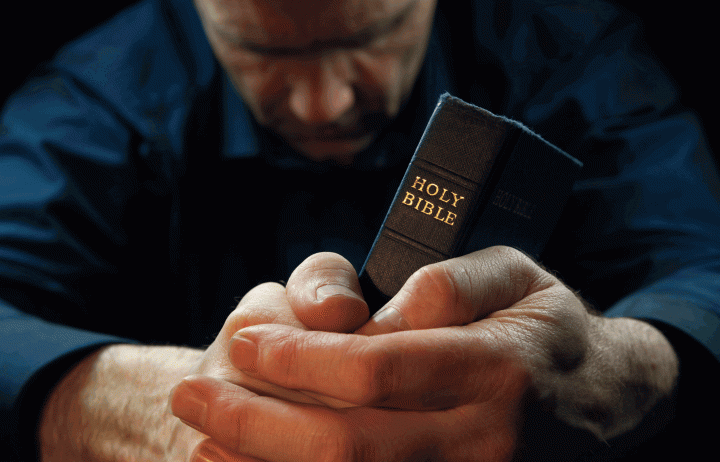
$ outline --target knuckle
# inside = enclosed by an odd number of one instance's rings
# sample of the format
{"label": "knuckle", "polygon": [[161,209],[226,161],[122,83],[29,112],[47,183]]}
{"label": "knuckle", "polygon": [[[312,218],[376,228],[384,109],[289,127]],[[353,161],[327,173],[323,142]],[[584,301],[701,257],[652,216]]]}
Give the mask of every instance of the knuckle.
{"label": "knuckle", "polygon": [[236,309],[227,318],[224,325],[223,330],[228,332],[230,335],[239,330],[249,326],[254,325],[257,317],[257,313],[249,310],[240,310]]}
{"label": "knuckle", "polygon": [[451,271],[449,271],[445,262],[440,262],[442,263],[432,264],[421,268],[412,276],[424,285],[431,285],[437,290],[444,292],[453,291],[455,284],[455,279]]}
{"label": "knuckle", "polygon": [[411,283],[406,287],[415,294],[413,299],[422,304],[423,319],[426,324],[436,327],[467,323],[475,320],[476,308],[473,302],[478,296],[478,289],[482,289],[483,285],[478,283],[477,264],[461,259],[453,259],[426,266],[420,269],[412,276]]}
{"label": "knuckle", "polygon": [[519,249],[506,246],[496,246],[486,249],[493,254],[488,263],[489,270],[501,278],[501,282],[508,292],[506,296],[523,298],[530,294],[534,293],[558,283],[557,279],[544,269],[531,257]]}
{"label": "knuckle", "polygon": [[239,393],[230,393],[222,401],[214,414],[213,425],[213,431],[209,436],[237,451],[246,446],[251,442],[252,436],[250,429],[254,428],[253,414],[250,410],[251,401],[256,397],[248,397]]}
{"label": "knuckle", "polygon": [[287,388],[293,388],[299,385],[300,377],[300,369],[298,366],[301,362],[304,348],[306,348],[304,338],[295,331],[288,331],[286,334],[276,340],[276,347],[267,349],[265,354],[270,356],[266,359],[281,373],[275,375],[278,379],[278,385]]}
{"label": "knuckle", "polygon": [[385,354],[372,350],[364,350],[355,356],[355,360],[350,362],[351,366],[357,373],[354,382],[356,389],[355,393],[357,404],[364,405],[377,405],[386,402],[394,393],[397,388],[396,380],[397,374],[397,367],[394,355]]}
{"label": "knuckle", "polygon": [[228,316],[223,327],[224,331],[231,334],[243,328],[261,324],[283,324],[298,327],[303,327],[292,311],[288,302],[286,289],[282,284],[269,282],[258,285],[248,292]]}
{"label": "knuckle", "polygon": [[314,446],[318,448],[317,458],[313,459],[321,462],[350,462],[358,460],[355,456],[356,452],[354,449],[354,440],[353,433],[342,427],[331,432],[326,432],[321,435],[317,435],[316,442]]}
{"label": "knuckle", "polygon": [[493,254],[493,260],[499,265],[508,265],[512,272],[516,274],[523,274],[527,273],[528,269],[533,266],[534,261],[525,253],[515,248],[506,246],[494,246],[487,250]]}
{"label": "knuckle", "polygon": [[423,267],[416,271],[411,277],[408,284],[409,290],[419,294],[427,294],[432,296],[423,297],[425,302],[432,301],[440,308],[444,308],[456,304],[458,297],[458,283],[455,272],[451,271],[446,262],[442,262]]}
{"label": "knuckle", "polygon": [[260,317],[261,315],[258,311],[250,309],[245,309],[241,310],[235,309],[228,317],[223,325],[222,332],[228,336],[230,336],[239,330],[243,329],[250,326],[263,323]]}
{"label": "knuckle", "polygon": [[363,449],[366,445],[362,444],[363,432],[358,431],[357,423],[351,419],[341,418],[326,412],[324,418],[308,433],[308,428],[299,422],[293,431],[302,438],[301,453],[304,460],[312,460],[318,462],[343,462],[368,461],[373,459],[363,457]]}

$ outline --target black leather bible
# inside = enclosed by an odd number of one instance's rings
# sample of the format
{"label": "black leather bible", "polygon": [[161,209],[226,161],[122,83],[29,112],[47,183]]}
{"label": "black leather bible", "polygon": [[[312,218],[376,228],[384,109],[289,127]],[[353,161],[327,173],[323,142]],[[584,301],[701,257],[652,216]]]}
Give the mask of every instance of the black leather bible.
{"label": "black leather bible", "polygon": [[445,93],[440,99],[421,139],[359,276],[363,294],[373,313],[383,306],[402,286],[415,271],[426,265],[495,245],[505,245],[517,248],[537,258],[553,230],[582,165],[579,161],[546,141],[518,122],[491,113]]}

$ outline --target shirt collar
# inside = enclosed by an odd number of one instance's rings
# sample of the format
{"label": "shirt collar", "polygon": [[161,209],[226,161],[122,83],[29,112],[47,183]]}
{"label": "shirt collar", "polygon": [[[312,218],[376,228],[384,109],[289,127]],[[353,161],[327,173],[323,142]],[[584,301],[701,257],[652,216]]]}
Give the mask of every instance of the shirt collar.
{"label": "shirt collar", "polygon": [[219,67],[211,47],[207,39],[199,17],[192,0],[161,0],[162,7],[168,11],[167,17],[172,21],[177,21],[173,30],[181,36],[184,43],[189,49],[189,53],[185,56],[187,65],[193,67],[195,81],[199,86],[204,87],[210,84]]}
{"label": "shirt collar", "polygon": [[226,74],[223,72],[222,78],[224,135],[223,139],[222,152],[223,157],[228,158],[245,158],[258,156],[260,150],[256,130],[252,121],[252,116],[247,107],[238,95]]}

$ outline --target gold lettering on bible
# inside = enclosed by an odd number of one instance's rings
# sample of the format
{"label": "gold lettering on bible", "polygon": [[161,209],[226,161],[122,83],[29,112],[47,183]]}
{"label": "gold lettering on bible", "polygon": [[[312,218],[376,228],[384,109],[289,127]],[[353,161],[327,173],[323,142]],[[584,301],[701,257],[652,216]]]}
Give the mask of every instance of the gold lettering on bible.
{"label": "gold lettering on bible", "polygon": [[457,204],[466,198],[434,183],[427,184],[427,179],[416,176],[411,188],[423,193],[433,198],[433,202],[416,194],[407,190],[402,203],[413,208],[418,211],[450,226],[454,225],[457,214],[451,211],[450,207],[457,208]]}

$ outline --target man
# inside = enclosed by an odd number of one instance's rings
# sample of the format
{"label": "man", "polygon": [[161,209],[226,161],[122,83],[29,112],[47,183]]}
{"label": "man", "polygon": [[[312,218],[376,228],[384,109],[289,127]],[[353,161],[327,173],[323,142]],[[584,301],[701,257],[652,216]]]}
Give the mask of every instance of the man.
{"label": "man", "polygon": [[[621,452],[643,436],[644,423],[663,425],[678,388],[678,355],[685,375],[686,353],[719,354],[713,333],[718,323],[718,211],[710,160],[692,117],[673,108],[672,91],[653,63],[633,53],[631,29],[611,10],[517,2],[445,6],[429,0],[365,1],[197,0],[195,6],[179,1],[145,1],[60,53],[51,67],[10,102],[3,116],[3,265],[4,411],[29,450],[37,423],[38,451],[42,459],[295,460],[507,460],[515,454],[561,458]],[[368,248],[437,97],[444,90],[523,121],[585,162],[585,171],[542,261],[569,286],[520,253],[504,247],[483,250],[418,272],[372,321],[353,275]],[[259,284],[230,312],[231,299],[263,281],[286,279],[287,285]],[[571,286],[609,315],[644,319],[593,316]],[[614,438],[607,450],[591,443]]]}

